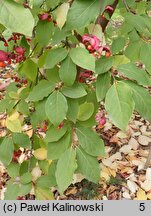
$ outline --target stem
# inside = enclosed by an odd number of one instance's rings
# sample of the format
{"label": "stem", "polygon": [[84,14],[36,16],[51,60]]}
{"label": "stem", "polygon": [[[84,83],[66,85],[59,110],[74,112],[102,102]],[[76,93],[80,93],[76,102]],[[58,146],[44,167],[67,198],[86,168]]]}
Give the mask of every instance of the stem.
{"label": "stem", "polygon": [[[103,33],[104,32],[109,22],[109,20],[105,18],[104,19],[101,15],[97,18],[96,23],[96,24],[100,24],[102,28]],[[118,4],[119,0],[115,0],[113,4],[111,6],[113,9],[113,11],[109,11],[107,12],[110,18],[111,18]],[[101,0],[101,4],[102,6],[102,2]]]}
{"label": "stem", "polygon": [[52,12],[58,8],[62,3],[59,3],[57,6],[52,9],[51,9],[47,12]]}
{"label": "stem", "polygon": [[123,2],[126,8],[127,12],[131,12],[129,7],[126,1],[127,0],[123,0]]}
{"label": "stem", "polygon": [[42,4],[41,3],[40,8],[42,8],[42,7],[46,1],[47,0],[44,0]]}
{"label": "stem", "polygon": [[33,48],[30,54],[29,53],[29,57],[31,57],[38,45],[38,41]]}
{"label": "stem", "polygon": [[82,42],[82,38],[80,34],[79,34],[75,31],[74,30],[74,34],[78,41],[81,42]]}

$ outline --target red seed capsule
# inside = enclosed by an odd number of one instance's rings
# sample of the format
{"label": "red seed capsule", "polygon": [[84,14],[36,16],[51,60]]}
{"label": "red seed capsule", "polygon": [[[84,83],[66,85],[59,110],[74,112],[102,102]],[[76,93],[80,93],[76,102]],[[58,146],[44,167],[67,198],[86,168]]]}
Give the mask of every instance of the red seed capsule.
{"label": "red seed capsule", "polygon": [[24,55],[25,49],[23,47],[19,46],[14,48],[15,52],[21,55]]}
{"label": "red seed capsule", "polygon": [[8,53],[2,50],[0,50],[0,61],[2,62],[7,61],[8,57]]}
{"label": "red seed capsule", "polygon": [[38,15],[39,19],[43,21],[48,19],[49,18],[49,14],[47,13],[43,13],[45,14],[40,14]]}
{"label": "red seed capsule", "polygon": [[0,62],[0,66],[1,68],[5,68],[6,66],[4,62]]}

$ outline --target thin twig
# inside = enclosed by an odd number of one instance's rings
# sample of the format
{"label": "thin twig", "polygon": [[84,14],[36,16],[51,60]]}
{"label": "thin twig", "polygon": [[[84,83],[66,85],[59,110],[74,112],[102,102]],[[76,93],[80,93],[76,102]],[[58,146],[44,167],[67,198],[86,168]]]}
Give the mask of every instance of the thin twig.
{"label": "thin twig", "polygon": [[29,53],[29,57],[31,57],[38,45],[38,41],[33,48],[30,54]]}
{"label": "thin twig", "polygon": [[126,1],[127,0],[123,0],[123,2],[126,8],[127,12],[131,12],[129,7]]}

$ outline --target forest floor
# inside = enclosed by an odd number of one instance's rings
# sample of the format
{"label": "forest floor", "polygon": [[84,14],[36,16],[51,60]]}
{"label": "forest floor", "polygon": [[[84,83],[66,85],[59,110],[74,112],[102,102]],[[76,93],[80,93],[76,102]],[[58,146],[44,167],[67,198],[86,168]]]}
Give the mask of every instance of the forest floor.
{"label": "forest floor", "polygon": [[[151,124],[139,116],[138,113],[134,113],[128,127],[126,132],[122,132],[111,123],[108,116],[105,112],[103,104],[101,106],[101,111],[105,113],[106,120],[106,124],[101,128],[96,130],[105,143],[106,157],[104,158],[98,158],[101,167],[100,178],[99,184],[95,184],[86,180],[80,175],[75,175],[73,184],[66,190],[63,196],[60,196],[56,188],[53,188],[54,195],[55,199],[60,200],[88,200],[92,199],[103,200],[124,200],[122,199],[131,200],[151,200],[151,162],[148,156],[149,156],[151,149]],[[12,74],[11,70],[8,70],[0,72],[0,99],[4,98],[5,92],[5,88],[12,80]],[[7,180],[10,179],[4,166],[0,162],[0,200],[4,199],[4,194]],[[0,137],[5,137],[7,132],[5,125],[5,114],[0,112]],[[34,199],[34,196],[28,196],[28,199]]]}

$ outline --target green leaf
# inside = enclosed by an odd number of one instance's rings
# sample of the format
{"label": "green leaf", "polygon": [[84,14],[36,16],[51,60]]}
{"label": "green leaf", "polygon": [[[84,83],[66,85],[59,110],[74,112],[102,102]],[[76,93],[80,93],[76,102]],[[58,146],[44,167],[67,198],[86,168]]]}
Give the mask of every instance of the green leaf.
{"label": "green leaf", "polygon": [[2,99],[0,102],[0,113],[2,113],[6,111],[9,100],[10,99]]}
{"label": "green leaf", "polygon": [[39,68],[43,68],[44,65],[49,52],[51,51],[47,50],[44,52],[43,53],[39,58],[38,60],[38,64]]}
{"label": "green leaf", "polygon": [[151,81],[148,75],[145,70],[141,69],[139,69],[136,65],[132,63],[127,63],[129,64],[120,65],[117,69],[117,70],[128,78],[134,80],[135,80],[139,83],[138,84],[146,86],[150,86],[151,85]]}
{"label": "green leaf", "polygon": [[20,147],[25,148],[29,148],[31,143],[29,138],[28,135],[27,135],[23,133],[14,133],[13,136],[13,141],[14,143],[19,145]]}
{"label": "green leaf", "polygon": [[54,198],[53,194],[50,190],[49,188],[36,187],[35,191],[36,199],[37,200],[54,200]]}
{"label": "green leaf", "polygon": [[36,186],[39,187],[43,188],[44,187],[45,188],[50,187],[48,188],[55,186],[51,180],[50,176],[42,176],[39,178],[38,179],[36,182]]}
{"label": "green leaf", "polygon": [[38,101],[43,99],[43,98],[48,96],[54,89],[55,88],[55,84],[50,82],[46,80],[41,80],[32,90],[29,95],[27,99],[29,101],[35,101],[33,102]]}
{"label": "green leaf", "polygon": [[20,167],[19,174],[22,175],[27,172],[28,172],[29,164],[29,160],[25,160],[21,163]]}
{"label": "green leaf", "polygon": [[29,108],[28,103],[23,100],[21,100],[18,105],[17,107],[17,111],[27,116],[28,116],[30,112],[29,113]]}
{"label": "green leaf", "polygon": [[4,103],[2,103],[2,111],[4,109],[5,112],[6,110],[9,115],[14,109],[15,104],[16,106],[17,101],[15,100],[7,99],[7,95],[5,99],[3,99],[4,101]]}
{"label": "green leaf", "polygon": [[38,161],[39,168],[41,169],[43,173],[47,175],[48,174],[48,170],[50,165],[48,160],[47,159],[45,160]]}
{"label": "green leaf", "polygon": [[79,142],[81,146],[84,150],[85,151],[90,155],[95,156],[104,156],[105,153],[104,144],[102,140],[97,133],[93,131],[89,128],[81,127],[83,126],[78,126],[76,129],[78,138],[79,140]]}
{"label": "green leaf", "polygon": [[126,22],[127,22],[133,26],[133,28],[135,28],[138,32],[146,34],[150,33],[149,32],[147,28],[149,27],[145,21],[145,18],[143,16],[137,15],[135,13],[135,15],[131,13],[132,14],[127,13],[126,12],[125,17]]}
{"label": "green leaf", "polygon": [[[46,4],[48,8],[56,8],[54,7],[58,6],[59,3],[63,1],[57,0],[52,0],[50,1],[46,1]],[[38,0],[34,0],[36,1]]]}
{"label": "green leaf", "polygon": [[121,37],[119,37],[115,39],[112,44],[111,50],[112,54],[114,54],[119,53],[122,49],[123,51],[126,42],[125,38]]}
{"label": "green leaf", "polygon": [[73,122],[74,124],[76,121],[79,108],[79,105],[77,100],[72,99],[68,98],[67,100],[68,104],[68,107],[67,118]]}
{"label": "green leaf", "polygon": [[19,119],[11,120],[10,119],[6,119],[6,126],[11,132],[16,133],[18,132],[19,134],[22,130],[21,123]]}
{"label": "green leaf", "polygon": [[69,86],[73,85],[74,82],[76,78],[77,73],[76,66],[72,61],[70,57],[69,56],[62,62],[59,72],[60,78],[64,83],[65,85]]}
{"label": "green leaf", "polygon": [[34,27],[34,19],[29,9],[25,8],[21,5],[13,1],[9,0],[0,0],[0,6],[1,4],[0,11],[0,23],[2,24],[12,32],[16,32],[24,34],[27,36],[32,36],[32,32]]}
{"label": "green leaf", "polygon": [[32,177],[31,173],[27,172],[28,173],[24,173],[20,178],[20,182],[23,184],[27,184],[31,182],[32,181]]}
{"label": "green leaf", "polygon": [[70,134],[65,135],[63,138],[62,137],[59,141],[55,142],[48,143],[48,151],[47,158],[51,160],[55,160],[60,158],[60,156],[64,153],[71,143],[70,142],[71,139]]}
{"label": "green leaf", "polygon": [[7,200],[16,200],[18,196],[19,190],[19,185],[17,184],[9,183],[7,186],[7,190],[6,190],[4,199]]}
{"label": "green leaf", "polygon": [[64,3],[59,7],[58,8],[56,12],[56,18],[57,16],[56,20],[57,24],[60,29],[62,29],[62,28],[64,25],[66,21],[68,12],[70,5],[69,3]]}
{"label": "green leaf", "polygon": [[41,160],[42,161],[47,159],[47,150],[44,148],[40,148],[36,149],[33,153],[34,157],[38,160]]}
{"label": "green leaf", "polygon": [[16,163],[13,163],[9,164],[9,166],[7,168],[8,175],[12,178],[14,178],[19,176],[19,172],[20,168],[19,164]]}
{"label": "green leaf", "polygon": [[79,110],[77,118],[79,121],[86,121],[87,120],[93,115],[94,111],[94,107],[93,103],[89,103],[85,102],[85,103],[79,106]]}
{"label": "green leaf", "polygon": [[56,128],[58,127],[51,126],[48,130],[46,134],[46,136],[45,141],[48,142],[55,142],[62,138],[66,132],[67,131],[67,127],[65,125],[60,129]]}
{"label": "green leaf", "polygon": [[130,62],[130,60],[124,55],[116,55],[112,57],[113,63],[113,67],[116,68],[120,65],[122,64],[126,64]]}
{"label": "green leaf", "polygon": [[13,152],[14,150],[14,146],[13,142],[11,138],[5,138],[2,142],[0,146],[0,160],[5,166],[9,165],[12,160]]}
{"label": "green leaf", "polygon": [[70,56],[73,62],[77,65],[85,69],[90,70],[95,72],[95,60],[94,56],[93,56],[84,48],[79,47],[71,49],[70,54]]}
{"label": "green leaf", "polygon": [[1,23],[0,25],[0,34],[2,34],[4,32],[5,28]]}
{"label": "green leaf", "polygon": [[148,91],[144,88],[130,81],[125,81],[127,85],[128,84],[129,85],[133,92],[133,97],[135,104],[135,108],[143,118],[148,119],[146,120],[151,121],[151,97]]}
{"label": "green leaf", "polygon": [[65,37],[69,37],[72,33],[71,31],[67,31],[66,28],[60,29],[58,28],[60,27],[55,26],[55,30],[52,38],[51,43],[53,46],[59,44],[61,44],[59,43],[67,38]]}
{"label": "green leaf", "polygon": [[31,88],[27,87],[20,90],[22,91],[19,93],[20,99],[24,100],[28,97],[30,90],[30,89]]}
{"label": "green leaf", "polygon": [[50,181],[53,186],[56,186],[57,185],[56,180],[55,173],[56,171],[57,161],[52,161],[52,164],[51,162],[50,166],[48,170],[48,174]]}
{"label": "green leaf", "polygon": [[100,59],[96,61],[96,72],[97,74],[101,74],[106,72],[110,70],[112,66],[113,62],[112,63],[112,58],[107,58],[104,57],[100,58]]}
{"label": "green leaf", "polygon": [[79,172],[86,177],[86,179],[95,183],[98,183],[99,182],[100,172],[99,164],[96,158],[92,156],[91,156],[85,152],[80,148],[77,148],[77,156],[78,172]]}
{"label": "green leaf", "polygon": [[73,98],[73,99],[80,98],[86,95],[87,93],[84,88],[81,84],[75,83],[76,84],[72,84],[74,85],[70,87],[65,86],[62,88],[62,92],[66,97]]}
{"label": "green leaf", "polygon": [[[107,111],[112,122],[118,127],[122,130],[126,130],[128,123],[132,115],[134,108],[135,105],[133,99],[131,90],[126,84],[119,82],[111,86],[111,87],[107,93],[105,101],[105,107]],[[114,103],[114,107],[113,105]]]}
{"label": "green leaf", "polygon": [[19,100],[17,99],[19,99],[19,95],[15,92],[14,91],[10,91],[8,94],[11,99]]}
{"label": "green leaf", "polygon": [[47,69],[46,71],[46,75],[47,79],[51,82],[56,83],[61,81],[59,75],[59,67],[55,66],[55,67],[51,69]]}
{"label": "green leaf", "polygon": [[131,61],[135,61],[139,60],[140,56],[140,51],[141,47],[143,44],[142,40],[138,40],[138,41],[131,42],[128,46],[125,51],[125,56],[128,57]]}
{"label": "green leaf", "polygon": [[33,61],[31,59],[27,59],[23,64],[19,70],[19,73],[21,73],[21,75],[25,75],[26,77],[32,81],[35,81],[37,75],[38,69],[37,64]]}
{"label": "green leaf", "polygon": [[95,117],[96,113],[95,111],[93,114],[88,120],[84,121],[80,121],[80,125],[84,127],[90,128],[94,126],[95,125],[96,125]]}
{"label": "green leaf", "polygon": [[105,97],[108,90],[111,84],[111,77],[110,73],[103,73],[105,74],[101,74],[97,77],[96,86],[96,91],[97,101],[102,101]]}
{"label": "green leaf", "polygon": [[97,99],[96,95],[96,91],[95,93],[94,89],[88,89],[88,93],[86,99],[87,102],[90,102],[94,104],[95,111],[98,111],[98,109],[100,105],[100,103],[99,105]]}
{"label": "green leaf", "polygon": [[62,195],[63,193],[72,182],[73,178],[73,175],[77,167],[76,158],[76,151],[73,149],[71,148],[67,150],[61,156],[59,160],[58,160],[56,172],[56,179],[59,190],[59,191]]}
{"label": "green leaf", "polygon": [[53,22],[42,21],[40,20],[37,25],[36,28],[36,35],[38,43],[42,45],[42,46],[46,46],[49,42],[52,36],[54,29],[54,27]]}
{"label": "green leaf", "polygon": [[32,189],[32,183],[28,183],[30,184],[21,184],[19,185],[19,189],[18,196],[24,196],[28,194],[29,194]]}
{"label": "green leaf", "polygon": [[151,53],[151,44],[147,43],[143,43],[143,44],[140,49],[140,59],[143,63],[150,74],[151,76],[151,63],[150,59]]}
{"label": "green leaf", "polygon": [[99,16],[100,2],[97,0],[88,0],[90,1],[84,0],[75,0],[72,5],[68,13],[67,20],[67,24],[66,22],[67,28],[68,29],[78,29],[86,26],[97,18],[98,14]]}
{"label": "green leaf", "polygon": [[45,64],[44,65],[45,69],[50,69],[52,68],[60,62],[65,59],[68,53],[68,51],[64,48],[55,48],[57,49],[52,49],[52,50],[48,52],[45,60]]}
{"label": "green leaf", "polygon": [[137,5],[137,9],[136,9],[138,14],[144,14],[147,12],[145,12],[147,8],[147,2],[138,2]]}
{"label": "green leaf", "polygon": [[46,100],[45,99],[43,100],[38,102],[38,103],[35,107],[36,111],[31,115],[31,124],[32,124],[34,128],[36,128],[38,124],[46,120],[47,118],[46,114],[45,109]]}
{"label": "green leaf", "polygon": [[66,116],[68,108],[67,101],[66,99],[63,95],[63,94],[57,91],[56,91],[52,93],[49,97],[46,102],[45,108],[46,114],[49,120],[56,126],[57,126],[63,121]]}
{"label": "green leaf", "polygon": [[137,33],[136,29],[134,29],[130,32],[129,33],[129,38],[131,42],[134,42],[139,40],[140,38],[138,32]]}

